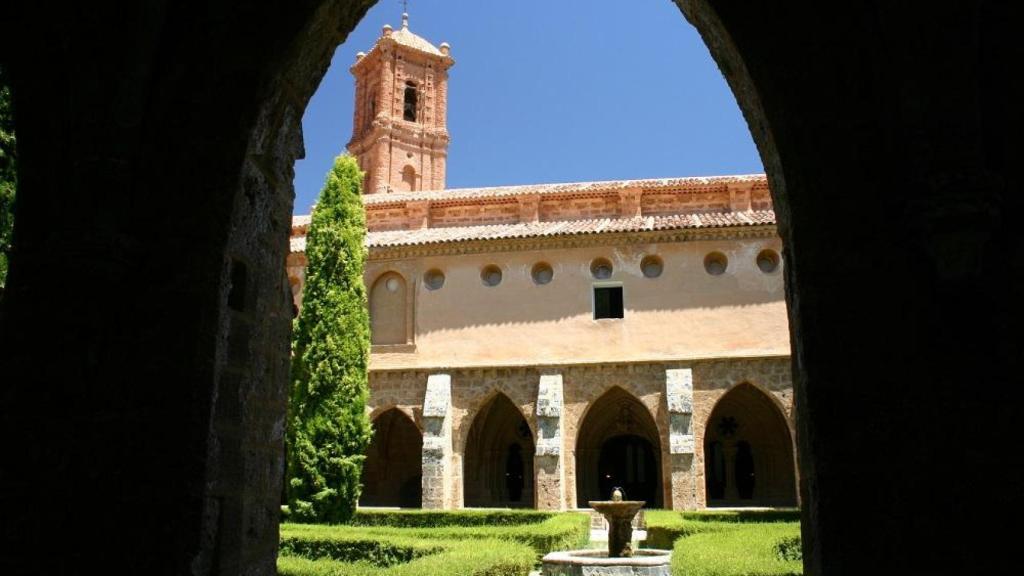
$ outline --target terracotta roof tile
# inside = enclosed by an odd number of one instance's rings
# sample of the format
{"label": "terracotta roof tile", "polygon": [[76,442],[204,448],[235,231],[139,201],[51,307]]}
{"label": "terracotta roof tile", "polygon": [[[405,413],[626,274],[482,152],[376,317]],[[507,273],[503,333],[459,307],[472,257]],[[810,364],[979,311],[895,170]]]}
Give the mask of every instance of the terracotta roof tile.
{"label": "terracotta roof tile", "polygon": [[636,232],[696,228],[735,227],[776,224],[774,210],[749,212],[688,214],[617,219],[600,219],[487,225],[372,232],[367,235],[367,246],[372,247],[404,246],[479,240],[486,240],[625,232]]}
{"label": "terracotta roof tile", "polygon": [[[772,225],[776,223],[774,210],[744,212],[687,214],[615,219],[598,219],[431,228],[412,230],[381,231],[368,233],[366,243],[368,247],[406,246],[479,240],[490,240],[571,235],[668,230],[694,228],[720,228],[765,225]],[[295,236],[290,239],[291,253],[305,252],[306,236]]]}

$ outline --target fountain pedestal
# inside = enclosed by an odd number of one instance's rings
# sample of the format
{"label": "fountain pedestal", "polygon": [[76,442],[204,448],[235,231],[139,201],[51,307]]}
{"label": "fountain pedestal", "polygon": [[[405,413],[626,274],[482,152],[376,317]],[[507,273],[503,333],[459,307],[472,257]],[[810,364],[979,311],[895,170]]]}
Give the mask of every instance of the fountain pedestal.
{"label": "fountain pedestal", "polygon": [[646,549],[632,550],[632,519],[646,502],[640,501],[624,501],[619,490],[615,490],[610,501],[590,501],[590,505],[608,520],[608,550],[583,550],[550,552],[542,560],[542,575],[549,576],[670,576],[671,551],[666,550]]}
{"label": "fountain pedestal", "polygon": [[631,548],[632,532],[632,519],[644,505],[645,501],[632,501],[612,500],[610,501],[590,501],[589,505],[604,516],[608,524],[608,556],[612,558],[629,557],[634,554]]}

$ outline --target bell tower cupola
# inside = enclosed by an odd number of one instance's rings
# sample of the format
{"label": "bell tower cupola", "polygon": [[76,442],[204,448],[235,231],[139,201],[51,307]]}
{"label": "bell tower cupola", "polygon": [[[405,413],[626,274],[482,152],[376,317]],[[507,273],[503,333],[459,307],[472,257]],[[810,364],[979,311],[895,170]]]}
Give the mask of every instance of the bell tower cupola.
{"label": "bell tower cupola", "polygon": [[448,44],[443,42],[439,48],[409,30],[408,14],[402,14],[402,28],[395,32],[390,25],[385,25],[378,40],[368,53],[359,53],[350,71],[355,78],[355,98],[353,136],[347,147],[365,173],[364,194],[444,189],[449,137],[446,124],[447,88],[448,70],[454,63]]}

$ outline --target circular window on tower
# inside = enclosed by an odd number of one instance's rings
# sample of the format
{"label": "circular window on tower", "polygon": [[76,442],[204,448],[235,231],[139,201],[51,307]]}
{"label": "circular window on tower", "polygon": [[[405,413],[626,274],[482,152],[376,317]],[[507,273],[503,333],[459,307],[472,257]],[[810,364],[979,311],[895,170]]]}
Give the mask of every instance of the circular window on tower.
{"label": "circular window on tower", "polygon": [[765,249],[760,252],[757,257],[756,262],[759,269],[766,274],[775,272],[777,270],[781,260],[779,254],[773,250],[769,249]]}
{"label": "circular window on tower", "polygon": [[424,282],[427,288],[431,290],[435,290],[439,289],[444,285],[445,277],[443,273],[438,269],[431,269],[424,274]]}
{"label": "circular window on tower", "polygon": [[540,262],[533,266],[531,273],[533,280],[537,285],[543,285],[551,282],[553,278],[553,269],[548,263]]}
{"label": "circular window on tower", "polygon": [[491,287],[497,286],[501,283],[503,275],[501,269],[495,265],[488,265],[483,268],[481,272],[481,279],[484,285]]}
{"label": "circular window on tower", "polygon": [[385,286],[388,292],[394,293],[398,291],[401,286],[400,280],[396,277],[390,277],[385,281]]}
{"label": "circular window on tower", "polygon": [[646,255],[641,262],[641,270],[644,276],[648,278],[657,278],[663,273],[663,261],[659,256],[653,255]]}
{"label": "circular window on tower", "polygon": [[704,264],[707,273],[714,276],[721,275],[726,271],[728,264],[727,256],[720,252],[712,252],[705,257]]}
{"label": "circular window on tower", "polygon": [[604,258],[597,258],[592,261],[590,268],[592,276],[596,279],[603,280],[610,278],[612,276],[613,268],[612,263],[608,260]]}

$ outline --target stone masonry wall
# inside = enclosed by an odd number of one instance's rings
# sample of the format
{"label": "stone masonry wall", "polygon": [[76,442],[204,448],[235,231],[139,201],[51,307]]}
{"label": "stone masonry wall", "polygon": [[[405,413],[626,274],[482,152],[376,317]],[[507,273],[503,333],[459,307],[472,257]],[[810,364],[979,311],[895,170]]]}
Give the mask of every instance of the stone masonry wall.
{"label": "stone masonry wall", "polygon": [[[783,413],[793,434],[793,396],[789,357],[782,356],[769,357],[701,360],[686,362],[648,362],[562,366],[455,369],[443,371],[451,381],[450,433],[450,459],[445,477],[450,481],[444,500],[443,508],[461,508],[464,502],[462,469],[468,433],[477,415],[498,394],[504,394],[519,409],[538,442],[535,463],[536,506],[547,510],[577,507],[575,454],[579,430],[589,411],[603,395],[617,386],[640,401],[650,412],[658,429],[660,470],[664,507],[675,509],[700,509],[705,504],[703,438],[707,420],[718,400],[735,385],[748,382],[767,394]],[[431,370],[371,371],[369,411],[375,415],[395,406],[421,423],[423,405]],[[670,435],[670,408],[666,393],[668,371],[692,373],[692,439],[683,438],[683,447]],[[542,379],[546,383],[539,408],[538,401]],[[673,439],[678,445],[670,452]]]}

